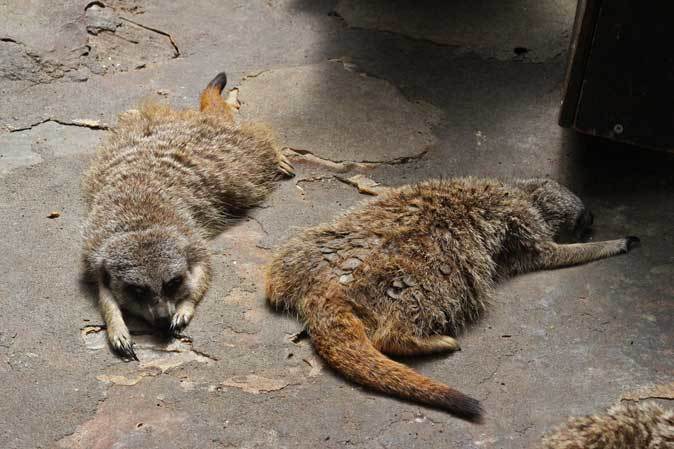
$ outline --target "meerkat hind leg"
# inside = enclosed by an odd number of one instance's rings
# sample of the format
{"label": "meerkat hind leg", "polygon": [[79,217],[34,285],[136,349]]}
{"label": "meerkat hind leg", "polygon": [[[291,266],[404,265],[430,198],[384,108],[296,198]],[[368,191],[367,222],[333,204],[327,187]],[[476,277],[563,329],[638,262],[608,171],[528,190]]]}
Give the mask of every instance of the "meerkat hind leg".
{"label": "meerkat hind leg", "polygon": [[626,238],[599,242],[568,244],[559,244],[553,243],[542,253],[538,262],[540,269],[550,269],[586,263],[613,256],[626,253],[631,249],[639,244],[639,238],[630,236]]}
{"label": "meerkat hind leg", "polygon": [[419,355],[424,355],[447,352],[452,352],[460,350],[460,346],[457,340],[452,337],[443,335],[434,335],[426,337],[406,336],[397,336],[385,339],[375,344],[381,352],[392,355],[406,356]]}

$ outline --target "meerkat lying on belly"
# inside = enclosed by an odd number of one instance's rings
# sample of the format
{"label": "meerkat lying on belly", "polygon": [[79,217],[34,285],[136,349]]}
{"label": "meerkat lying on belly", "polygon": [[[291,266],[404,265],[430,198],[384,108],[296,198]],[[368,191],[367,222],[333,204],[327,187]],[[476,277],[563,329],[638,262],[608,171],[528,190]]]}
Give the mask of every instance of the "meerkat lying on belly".
{"label": "meerkat lying on belly", "polygon": [[571,418],[565,423],[544,437],[540,449],[674,449],[674,411],[665,409],[654,403],[620,403],[609,408],[603,413],[581,417]]}
{"label": "meerkat lying on belly", "polygon": [[84,177],[83,188],[89,212],[84,231],[84,261],[86,269],[98,282],[99,305],[106,323],[109,342],[115,351],[126,358],[136,359],[132,340],[122,315],[123,309],[167,331],[178,332],[188,324],[198,303],[209,286],[211,273],[210,257],[205,240],[247,209],[262,202],[273,189],[277,178],[293,175],[292,168],[263,127],[234,124],[232,112],[239,104],[224,101],[220,94],[226,83],[226,75],[222,73],[211,81],[201,95],[200,110],[175,110],[166,105],[150,104],[120,116],[117,128],[99,150],[96,158]]}
{"label": "meerkat lying on belly", "polygon": [[458,350],[459,345],[451,335],[483,313],[495,282],[501,276],[584,263],[626,252],[639,241],[636,236],[596,243],[557,244],[554,239],[565,231],[580,232],[592,224],[592,216],[578,197],[556,182],[542,179],[522,180],[506,183],[491,179],[462,178],[450,180],[434,180],[395,189],[330,224],[309,228],[277,250],[267,273],[267,295],[271,305],[296,313],[305,322],[315,349],[335,369],[354,381],[380,391],[439,408],[471,420],[479,420],[482,412],[478,401],[427,377],[382,355],[416,355]]}

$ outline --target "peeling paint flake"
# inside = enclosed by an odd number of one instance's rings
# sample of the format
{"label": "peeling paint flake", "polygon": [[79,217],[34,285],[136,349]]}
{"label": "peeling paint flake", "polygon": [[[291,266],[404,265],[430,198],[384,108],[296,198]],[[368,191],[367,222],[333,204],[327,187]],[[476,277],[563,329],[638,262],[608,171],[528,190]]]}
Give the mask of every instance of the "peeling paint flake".
{"label": "peeling paint flake", "polygon": [[[124,373],[104,374],[97,376],[98,381],[124,386],[133,386],[146,377],[156,376],[183,365],[193,362],[209,364],[215,361],[216,359],[193,349],[191,340],[186,338],[174,339],[168,342],[164,342],[152,334],[145,334],[135,335],[138,333],[133,331],[135,344],[135,350],[141,362],[134,365],[123,365],[136,367],[136,371],[130,374]],[[83,327],[80,333],[86,347],[91,350],[99,350],[108,347],[107,336],[104,325],[89,325]]]}
{"label": "peeling paint flake", "polygon": [[278,391],[292,384],[284,379],[271,379],[251,374],[252,375],[236,376],[232,377],[222,382],[223,386],[238,388],[248,393],[255,394]]}
{"label": "peeling paint flake", "polygon": [[348,178],[337,176],[335,177],[342,182],[357,188],[359,193],[376,196],[385,192],[390,188],[381,185],[375,181],[363,175],[359,174]]}
{"label": "peeling paint flake", "polygon": [[102,382],[125,386],[131,386],[135,385],[142,380],[144,376],[140,375],[129,377],[118,375],[100,375],[95,378]]}

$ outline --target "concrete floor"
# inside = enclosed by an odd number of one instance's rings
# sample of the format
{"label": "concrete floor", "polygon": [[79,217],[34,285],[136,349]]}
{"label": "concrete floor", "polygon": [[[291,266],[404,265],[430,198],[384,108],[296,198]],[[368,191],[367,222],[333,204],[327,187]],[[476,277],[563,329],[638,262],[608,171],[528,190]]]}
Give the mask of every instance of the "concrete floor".
{"label": "concrete floor", "polygon": [[[5,448],[456,448],[527,448],[568,414],[583,414],[611,404],[633,391],[672,382],[674,306],[674,159],[668,155],[579,137],[555,125],[575,2],[569,0],[462,1],[196,0],[189,2],[117,0],[63,2],[0,0],[0,325],[0,447]],[[595,240],[638,234],[643,246],[630,254],[585,266],[521,276],[500,286],[489,313],[461,337],[463,351],[451,356],[409,361],[417,369],[480,399],[489,413],[483,426],[473,425],[432,410],[377,395],[342,380],[321,364],[306,340],[291,341],[300,324],[266,309],[261,290],[261,269],[272,249],[299,228],[327,220],[368,197],[343,180],[359,174],[388,186],[436,176],[549,176],[571,185],[595,211]],[[213,242],[216,280],[186,333],[193,339],[162,346],[149,335],[137,335],[139,363],[124,363],[108,351],[95,302],[79,281],[80,227],[85,214],[80,197],[79,178],[116,115],[148,96],[191,107],[208,79],[226,68],[231,86],[240,88],[241,116],[273,124],[281,142],[294,150],[298,177],[283,183],[266,204]],[[515,56],[513,47],[526,47],[528,52]]]}

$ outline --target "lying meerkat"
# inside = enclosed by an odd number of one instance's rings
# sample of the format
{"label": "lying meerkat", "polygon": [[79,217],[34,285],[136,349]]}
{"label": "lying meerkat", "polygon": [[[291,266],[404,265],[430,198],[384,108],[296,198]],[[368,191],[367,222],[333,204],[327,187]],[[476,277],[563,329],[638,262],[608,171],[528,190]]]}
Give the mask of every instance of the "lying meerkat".
{"label": "lying meerkat", "polygon": [[295,312],[305,323],[316,351],[334,368],[350,379],[379,391],[440,408],[467,419],[479,421],[482,411],[478,401],[388,358],[384,354],[405,356],[458,350],[460,346],[452,336],[467,323],[476,319],[485,309],[495,281],[501,276],[584,263],[626,252],[639,240],[635,237],[593,243],[557,244],[554,239],[569,229],[577,234],[592,224],[592,216],[578,197],[556,182],[542,179],[522,180],[507,184],[491,179],[462,178],[449,180],[433,180],[392,190],[330,224],[310,228],[292,239],[277,251],[268,269],[266,290],[269,302],[278,308]]}
{"label": "lying meerkat", "polygon": [[654,403],[623,403],[611,407],[603,414],[569,419],[569,421],[544,437],[542,441],[541,449],[674,449],[674,412],[666,410]]}
{"label": "lying meerkat", "polygon": [[210,256],[205,240],[249,208],[261,203],[274,188],[276,180],[282,176],[292,176],[294,170],[263,127],[251,125],[237,125],[233,120],[233,110],[238,108],[238,100],[224,101],[220,94],[226,83],[226,75],[222,72],[211,81],[200,97],[200,110],[175,110],[166,105],[145,104],[139,110],[120,115],[117,128],[101,148],[83,180],[84,195],[89,211],[83,234],[85,270],[98,281],[99,304],[106,324],[109,342],[115,351],[126,358],[136,359],[132,340],[122,315],[122,310],[141,317],[166,331],[178,332],[188,324],[198,303],[208,289],[211,273]]}

